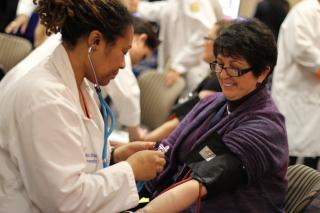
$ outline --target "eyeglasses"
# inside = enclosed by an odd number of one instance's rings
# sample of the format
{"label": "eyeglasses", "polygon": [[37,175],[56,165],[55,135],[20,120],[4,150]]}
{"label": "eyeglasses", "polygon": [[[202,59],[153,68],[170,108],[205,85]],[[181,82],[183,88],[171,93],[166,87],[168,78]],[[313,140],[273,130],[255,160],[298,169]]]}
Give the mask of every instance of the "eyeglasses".
{"label": "eyeglasses", "polygon": [[246,73],[250,72],[252,69],[252,67],[251,67],[244,69],[231,68],[229,67],[227,68],[220,64],[215,61],[210,63],[210,67],[211,71],[217,73],[221,73],[224,69],[228,75],[232,77],[239,77],[245,74]]}

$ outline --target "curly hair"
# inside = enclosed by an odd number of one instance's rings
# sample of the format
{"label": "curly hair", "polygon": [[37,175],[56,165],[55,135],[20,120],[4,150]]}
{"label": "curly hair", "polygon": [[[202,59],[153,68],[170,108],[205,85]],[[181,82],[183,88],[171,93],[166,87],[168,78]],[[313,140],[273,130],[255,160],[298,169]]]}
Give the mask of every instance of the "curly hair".
{"label": "curly hair", "polygon": [[128,25],[132,24],[132,16],[121,2],[117,0],[33,0],[34,3],[38,5],[37,11],[39,14],[41,22],[46,28],[47,35],[54,33],[61,32],[63,40],[71,46],[74,46],[77,42],[79,38],[89,35],[90,31],[97,30],[101,32],[109,43],[114,43],[118,37],[123,36]]}
{"label": "curly hair", "polygon": [[267,67],[270,68],[269,76],[272,73],[273,69],[276,64],[277,60],[277,48],[275,39],[273,34],[269,28],[264,24],[256,19],[246,19],[244,20],[239,20],[234,23],[230,26],[221,32],[221,33],[216,40],[214,46],[214,54],[216,57],[220,54],[236,58],[244,58],[252,67],[254,76],[258,77]]}

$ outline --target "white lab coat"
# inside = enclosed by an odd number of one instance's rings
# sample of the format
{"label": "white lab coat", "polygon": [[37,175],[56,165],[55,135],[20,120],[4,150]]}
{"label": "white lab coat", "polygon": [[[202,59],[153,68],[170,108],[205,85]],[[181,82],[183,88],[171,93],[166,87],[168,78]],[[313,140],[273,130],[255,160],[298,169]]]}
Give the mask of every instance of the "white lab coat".
{"label": "white lab coat", "polygon": [[170,67],[180,73],[185,75],[185,77],[187,84],[184,94],[193,91],[197,86],[207,75],[207,64],[202,59],[203,49],[202,45],[204,36],[206,36],[209,30],[217,20],[212,8],[212,6],[208,0],[166,0],[168,1],[152,2],[140,2],[138,9],[139,14],[144,18],[154,21],[160,24],[160,32],[159,37],[162,42],[159,47],[158,62],[159,71],[165,71],[168,62],[170,61]]}
{"label": "white lab coat", "polygon": [[280,31],[278,43],[278,50],[279,52],[277,65],[274,70],[272,90],[272,95],[279,109],[286,116],[286,125],[288,134],[289,150],[291,155],[300,156],[320,156],[320,145],[319,141],[320,135],[319,127],[320,121],[320,80],[316,78],[315,72],[320,66],[320,28],[317,27],[320,21],[320,5],[318,0],[304,0],[295,6],[289,13],[282,25]]}
{"label": "white lab coat", "polygon": [[33,12],[36,8],[36,5],[32,3],[34,2],[31,0],[19,0],[18,2],[16,14],[17,16],[19,15],[23,15],[21,14],[28,16],[30,18]]}
{"label": "white lab coat", "polygon": [[104,92],[108,94],[111,98],[112,102],[112,108],[116,115],[117,121],[119,124],[124,125],[128,127],[134,127],[140,125],[141,110],[140,103],[140,89],[136,78],[132,70],[132,65],[130,57],[130,53],[125,56],[125,61],[126,65],[124,69],[120,69],[119,72],[114,80],[111,80],[107,86],[103,87]]}
{"label": "white lab coat", "polygon": [[[80,104],[78,91],[73,71],[64,47],[60,45],[54,50],[53,54],[29,72],[18,78],[12,78],[16,73],[11,73],[2,80],[0,86],[0,180],[0,213],[23,212],[119,212],[137,205],[138,201],[138,196],[134,176],[130,166],[126,161],[102,169],[101,155],[103,143],[103,120],[93,96],[94,92],[85,80],[80,87],[85,97],[91,119],[85,116]],[[16,79],[13,83],[10,79]]]}
{"label": "white lab coat", "polygon": [[[140,117],[141,112],[140,105],[140,91],[137,80],[132,71],[132,66],[130,56],[128,53],[125,57],[126,66],[124,69],[120,69],[119,72],[114,80],[111,80],[107,86],[101,86],[102,90],[105,96],[108,95],[112,98],[113,106],[112,108],[116,115],[117,124],[128,126],[130,127],[140,125]],[[22,76],[26,74],[29,70],[39,64],[39,62],[50,55],[53,51],[61,42],[61,34],[59,33],[50,36],[35,50],[30,53],[27,57],[12,68],[8,75],[18,72],[21,74],[15,74],[12,78],[17,78]],[[96,103],[100,104],[98,98]]]}

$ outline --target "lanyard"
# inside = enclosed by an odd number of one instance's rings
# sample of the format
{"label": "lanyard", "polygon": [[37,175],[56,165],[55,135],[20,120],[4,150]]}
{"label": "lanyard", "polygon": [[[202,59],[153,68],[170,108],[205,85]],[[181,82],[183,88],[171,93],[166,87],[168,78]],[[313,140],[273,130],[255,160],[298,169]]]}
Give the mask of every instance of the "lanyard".
{"label": "lanyard", "polygon": [[[96,84],[94,86],[100,102],[102,115],[103,116],[104,126],[104,141],[102,155],[103,168],[104,168],[108,167],[107,154],[108,142],[108,138],[111,134],[115,126],[115,117],[111,109],[102,96],[101,91],[101,89],[99,85],[95,70],[94,65],[91,59],[91,54],[94,49],[92,45],[88,50],[88,59],[90,63],[91,68],[94,75],[95,80]],[[110,115],[111,123],[110,128],[108,125],[108,115]]]}
{"label": "lanyard", "polygon": [[[101,106],[101,110],[103,118],[104,124],[104,141],[102,154],[103,168],[104,168],[108,167],[107,154],[108,143],[108,139],[112,132],[115,126],[115,117],[112,111],[109,106],[104,99],[101,93],[101,90],[99,86],[95,85],[95,87]],[[111,124],[109,128],[108,121],[108,117],[110,114]]]}

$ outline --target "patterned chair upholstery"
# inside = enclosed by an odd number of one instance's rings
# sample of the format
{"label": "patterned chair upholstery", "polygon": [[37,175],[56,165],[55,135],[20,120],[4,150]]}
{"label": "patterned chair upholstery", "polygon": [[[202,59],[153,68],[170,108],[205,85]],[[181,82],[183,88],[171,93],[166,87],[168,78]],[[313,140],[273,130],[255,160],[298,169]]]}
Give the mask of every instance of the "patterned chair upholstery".
{"label": "patterned chair upholstery", "polygon": [[0,33],[0,65],[2,65],[5,72],[7,72],[21,60],[25,57],[30,53],[32,49],[32,45],[31,42],[24,38],[2,33]]}
{"label": "patterned chair upholstery", "polygon": [[289,166],[287,174],[288,178],[288,189],[285,201],[285,209],[287,213],[296,213],[303,212],[308,205],[320,194],[320,172],[313,169],[307,166],[296,164],[298,165]]}
{"label": "patterned chair upholstery", "polygon": [[170,113],[172,107],[184,88],[185,87],[185,83],[184,79],[180,77],[176,83],[170,87],[165,86],[165,78],[164,74],[156,71],[147,71],[140,75],[138,79],[140,90],[141,114],[141,123],[145,125],[150,129],[154,129],[161,125],[167,120]]}

